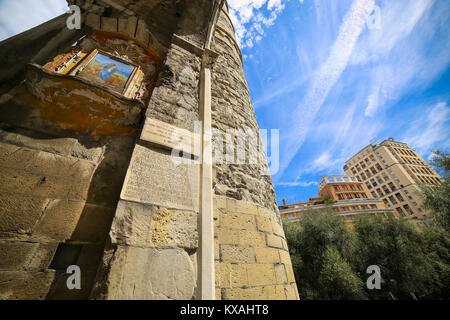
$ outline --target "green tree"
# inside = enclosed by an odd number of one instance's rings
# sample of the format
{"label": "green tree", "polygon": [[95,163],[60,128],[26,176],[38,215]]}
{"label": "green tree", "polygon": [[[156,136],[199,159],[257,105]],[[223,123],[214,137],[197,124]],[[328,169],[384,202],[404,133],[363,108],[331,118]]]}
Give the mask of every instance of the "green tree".
{"label": "green tree", "polygon": [[433,273],[431,274],[427,284],[427,290],[421,295],[425,298],[442,299],[448,299],[450,295],[450,236],[448,232],[444,231],[438,231],[428,228],[423,231],[422,235],[425,243],[425,251],[427,262],[433,267]]}
{"label": "green tree", "polygon": [[420,185],[421,192],[421,196],[423,200],[423,208],[431,211],[436,225],[442,228],[448,232],[450,232],[450,180],[449,176],[450,164],[450,154],[437,150],[433,152],[435,155],[430,162],[442,176],[442,180],[440,185]]}
{"label": "green tree", "polygon": [[436,274],[426,253],[426,244],[421,234],[414,225],[402,219],[397,219],[391,216],[387,218],[380,216],[370,216],[359,217],[355,222],[354,229],[357,240],[356,247],[355,264],[361,278],[367,278],[366,270],[369,265],[377,265],[381,270],[381,289],[365,290],[371,299],[388,299],[393,297],[401,299],[411,299],[411,292],[416,294],[428,292],[430,283],[435,282]]}
{"label": "green tree", "polygon": [[315,212],[302,213],[300,228],[288,221],[284,221],[286,236],[300,294],[303,299],[361,299],[365,298],[363,283],[352,268],[351,260],[354,247],[354,237],[351,230],[347,228],[342,218],[333,212]]}

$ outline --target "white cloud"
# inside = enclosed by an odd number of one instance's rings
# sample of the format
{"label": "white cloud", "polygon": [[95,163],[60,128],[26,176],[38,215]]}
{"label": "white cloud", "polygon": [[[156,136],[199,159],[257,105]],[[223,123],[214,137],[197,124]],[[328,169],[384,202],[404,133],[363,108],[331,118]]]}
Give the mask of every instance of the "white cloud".
{"label": "white cloud", "polygon": [[232,20],[235,30],[237,40],[241,48],[252,47],[257,42],[261,40],[265,33],[263,28],[272,26],[274,23],[278,15],[284,10],[286,2],[291,0],[228,0],[230,11],[230,19]]}
{"label": "white cloud", "polygon": [[308,187],[313,185],[317,185],[317,182],[312,181],[308,182],[298,181],[295,181],[291,182],[279,182],[274,185],[278,186],[295,187],[299,186],[300,187]]}
{"label": "white cloud", "polygon": [[409,146],[416,149],[421,154],[425,154],[436,148],[441,148],[445,149],[450,147],[449,134],[450,108],[446,102],[441,102],[426,110],[425,107],[423,113],[427,116],[419,119],[412,123],[410,128],[406,133],[403,139]]}
{"label": "white cloud", "polygon": [[[340,77],[342,73],[346,68],[360,34],[365,26],[367,18],[373,10],[375,4],[373,0],[354,0],[349,10],[346,14],[340,27],[338,35],[332,47],[329,55],[326,61],[319,68],[313,78],[310,86],[302,102],[298,107],[292,118],[294,122],[290,124],[291,129],[289,134],[286,138],[286,150],[281,160],[279,173],[280,177],[304,142],[310,126],[328,95],[328,94]],[[317,158],[317,162],[314,166],[320,163],[325,158]],[[320,157],[325,157],[328,155],[324,154]]]}

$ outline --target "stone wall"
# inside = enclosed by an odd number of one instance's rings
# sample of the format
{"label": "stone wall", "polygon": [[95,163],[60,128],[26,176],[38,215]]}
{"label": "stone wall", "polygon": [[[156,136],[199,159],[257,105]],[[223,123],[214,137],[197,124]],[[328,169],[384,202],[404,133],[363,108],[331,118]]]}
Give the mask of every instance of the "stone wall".
{"label": "stone wall", "polygon": [[[126,145],[133,141],[129,138],[111,138],[109,142],[100,141],[88,148],[82,139],[51,136],[36,138],[38,133],[8,126],[8,131],[0,130],[0,176],[3,182],[0,187],[0,299],[84,299],[88,298],[102,253],[106,236],[111,224],[115,206],[123,179],[127,149]],[[70,264],[78,264],[82,271],[82,290],[68,290],[66,286],[66,268]],[[125,159],[119,159],[115,150],[122,150]]]}
{"label": "stone wall", "polygon": [[[215,246],[216,285],[216,299],[299,299],[292,266],[278,209],[270,175],[261,175],[261,169],[267,168],[267,162],[263,161],[257,164],[233,164],[219,163],[215,164],[214,199]],[[219,54],[212,71],[212,126],[224,134],[228,129],[253,130],[259,135],[259,130],[243,70],[241,54],[235,38],[233,27],[225,8],[219,17],[214,36],[213,49]],[[249,151],[249,144],[245,150]]]}
{"label": "stone wall", "polygon": [[[233,26],[226,12],[222,11],[218,21],[214,38],[214,44],[213,49],[219,54],[212,71],[212,127],[224,133],[229,129],[252,130],[259,135],[259,128],[257,123],[243,69],[241,54],[235,38]],[[227,196],[231,198],[247,200],[274,210],[278,211],[275,195],[270,175],[261,175],[261,169],[267,168],[267,161],[257,164],[216,164],[216,176],[214,188],[215,194]]]}
{"label": "stone wall", "polygon": [[216,287],[216,299],[234,299],[267,300],[284,299],[294,300],[299,298],[289,254],[282,225],[278,221],[276,214],[272,211],[249,202],[219,196],[215,196],[214,201],[215,243]]}

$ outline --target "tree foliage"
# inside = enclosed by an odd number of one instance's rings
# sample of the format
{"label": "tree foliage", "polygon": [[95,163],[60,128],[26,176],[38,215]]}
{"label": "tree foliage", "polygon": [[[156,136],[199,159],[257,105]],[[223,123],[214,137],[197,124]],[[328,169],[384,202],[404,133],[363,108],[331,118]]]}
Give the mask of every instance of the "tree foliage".
{"label": "tree foliage", "polygon": [[[450,235],[444,231],[428,230],[420,231],[412,224],[404,220],[391,217],[371,216],[364,216],[356,220],[354,227],[347,227],[342,217],[330,212],[325,213],[309,212],[301,217],[300,226],[285,220],[284,227],[301,299],[411,299],[415,297],[421,299],[450,297],[449,291],[450,277]],[[378,265],[381,270],[381,290],[366,288],[366,281],[369,276],[366,269],[371,265]]]}
{"label": "tree foliage", "polygon": [[302,216],[300,228],[291,222],[284,221],[285,229],[297,282],[301,297],[305,299],[360,299],[365,297],[362,280],[358,278],[350,262],[352,255],[354,237],[341,218],[332,212],[318,214],[314,212],[308,212]]}
{"label": "tree foliage", "polygon": [[427,209],[431,211],[436,225],[444,229],[448,232],[450,232],[450,179],[449,175],[450,167],[450,154],[436,150],[434,152],[434,156],[430,162],[442,176],[441,185],[422,185],[420,186],[424,209]]}

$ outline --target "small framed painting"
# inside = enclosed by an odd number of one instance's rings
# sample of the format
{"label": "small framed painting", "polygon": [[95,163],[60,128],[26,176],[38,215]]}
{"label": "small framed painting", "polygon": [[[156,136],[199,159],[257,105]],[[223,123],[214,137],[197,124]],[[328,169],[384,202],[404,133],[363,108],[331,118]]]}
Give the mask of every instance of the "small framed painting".
{"label": "small framed painting", "polygon": [[73,75],[110,89],[121,94],[125,94],[131,80],[139,68],[139,67],[129,62],[113,56],[102,51],[95,49],[70,73]]}

